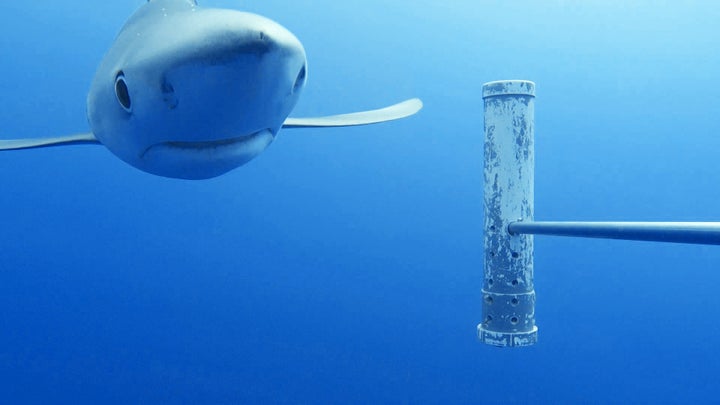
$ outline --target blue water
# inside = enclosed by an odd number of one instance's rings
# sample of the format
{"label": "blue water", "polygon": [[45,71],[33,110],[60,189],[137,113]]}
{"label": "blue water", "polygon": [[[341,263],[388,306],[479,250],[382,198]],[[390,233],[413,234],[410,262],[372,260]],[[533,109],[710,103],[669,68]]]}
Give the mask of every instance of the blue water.
{"label": "blue water", "polygon": [[[426,107],[414,118],[377,126],[343,129],[285,131],[261,157],[222,177],[200,183],[155,177],[124,164],[102,147],[84,146],[0,153],[0,402],[9,404],[310,403],[566,404],[581,403],[716,403],[720,358],[719,247],[536,237],[535,266],[539,344],[530,348],[500,349],[479,344],[474,329],[481,319],[482,249],[482,83],[493,80],[524,79],[536,81],[536,217],[545,220],[720,220],[720,150],[719,5],[712,1],[589,0],[585,1],[374,0],[256,1],[200,1],[202,5],[238,8],[262,14],[283,24],[303,42],[309,59],[309,82],[294,115],[321,115],[379,107],[418,95]],[[5,2],[0,17],[0,95],[3,138],[60,135],[86,131],[85,98],[94,70],[124,21],[144,0],[86,1]]]}

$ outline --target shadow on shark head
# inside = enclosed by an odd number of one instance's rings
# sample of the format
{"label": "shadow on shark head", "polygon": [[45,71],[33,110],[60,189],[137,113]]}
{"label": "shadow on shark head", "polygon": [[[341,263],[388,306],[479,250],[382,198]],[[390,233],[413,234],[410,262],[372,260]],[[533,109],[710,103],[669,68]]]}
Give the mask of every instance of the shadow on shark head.
{"label": "shadow on shark head", "polygon": [[383,109],[325,117],[288,119],[306,83],[307,65],[305,51],[299,40],[280,24],[261,16],[233,10],[200,8],[194,0],[149,0],[125,24],[97,70],[87,98],[88,119],[92,133],[53,138],[8,140],[0,140],[0,151],[84,143],[102,144],[123,161],[145,172],[167,177],[187,179],[205,179],[218,176],[244,164],[265,150],[282,128],[329,127],[370,124],[402,118],[416,113],[423,105],[418,99],[412,99]]}

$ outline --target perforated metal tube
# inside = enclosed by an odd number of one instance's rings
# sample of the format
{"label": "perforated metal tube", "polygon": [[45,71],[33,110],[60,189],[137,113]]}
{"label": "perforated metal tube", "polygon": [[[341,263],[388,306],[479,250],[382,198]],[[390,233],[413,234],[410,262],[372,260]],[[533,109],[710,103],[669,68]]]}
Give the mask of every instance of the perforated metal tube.
{"label": "perforated metal tube", "polygon": [[484,279],[482,291],[483,299],[482,307],[483,321],[477,326],[479,340],[487,344],[504,347],[533,345],[537,340],[537,329],[534,316],[535,296],[533,281],[533,236],[523,234],[511,235],[508,231],[508,224],[521,220],[533,221],[534,189],[534,106],[535,86],[533,82],[513,80],[486,83],[483,87],[485,140],[484,147],[484,215]]}

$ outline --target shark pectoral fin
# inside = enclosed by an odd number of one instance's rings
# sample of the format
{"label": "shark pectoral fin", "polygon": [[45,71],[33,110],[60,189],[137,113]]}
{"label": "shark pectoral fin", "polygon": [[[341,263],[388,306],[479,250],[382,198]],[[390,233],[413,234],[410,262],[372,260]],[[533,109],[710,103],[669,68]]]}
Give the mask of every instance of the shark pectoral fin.
{"label": "shark pectoral fin", "polygon": [[380,109],[353,113],[321,117],[301,118],[289,118],[283,123],[283,128],[333,127],[353,126],[373,124],[383,122],[395,120],[407,117],[416,113],[422,108],[423,104],[421,100],[417,98],[413,98],[391,106]]}
{"label": "shark pectoral fin", "polygon": [[79,134],[61,137],[45,138],[36,138],[7,140],[0,140],[0,150],[12,150],[59,146],[81,144],[101,144],[92,133],[85,133],[83,134]]}

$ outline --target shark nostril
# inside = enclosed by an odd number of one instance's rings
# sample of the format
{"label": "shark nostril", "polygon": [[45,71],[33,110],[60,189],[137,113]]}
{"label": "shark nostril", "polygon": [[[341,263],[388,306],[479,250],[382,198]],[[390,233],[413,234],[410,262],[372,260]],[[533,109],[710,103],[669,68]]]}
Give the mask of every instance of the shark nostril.
{"label": "shark nostril", "polygon": [[178,100],[175,94],[174,87],[166,80],[162,82],[161,88],[163,96],[163,100],[164,100],[169,109],[175,109],[178,104]]}

